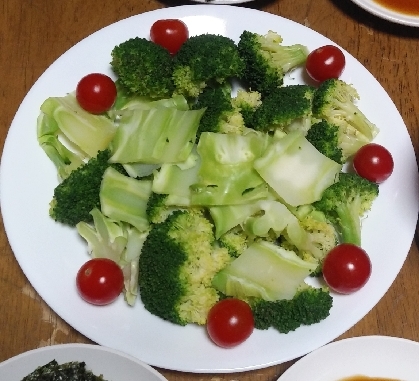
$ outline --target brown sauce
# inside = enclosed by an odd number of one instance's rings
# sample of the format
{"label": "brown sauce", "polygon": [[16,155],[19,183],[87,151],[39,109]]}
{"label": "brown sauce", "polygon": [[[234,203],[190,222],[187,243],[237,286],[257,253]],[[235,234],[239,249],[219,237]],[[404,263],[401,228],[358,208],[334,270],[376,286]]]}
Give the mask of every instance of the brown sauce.
{"label": "brown sauce", "polygon": [[415,15],[419,16],[419,1],[417,0],[373,0],[377,3],[391,10],[401,13],[409,15]]}
{"label": "brown sauce", "polygon": [[353,377],[345,378],[338,381],[401,381],[399,380],[392,379],[386,378],[381,378],[362,376],[351,376]]}

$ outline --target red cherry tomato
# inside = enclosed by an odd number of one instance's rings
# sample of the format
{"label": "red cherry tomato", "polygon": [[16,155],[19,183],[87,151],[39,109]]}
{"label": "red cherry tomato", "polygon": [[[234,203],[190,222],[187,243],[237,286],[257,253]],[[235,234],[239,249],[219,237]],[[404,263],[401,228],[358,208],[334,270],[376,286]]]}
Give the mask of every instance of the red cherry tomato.
{"label": "red cherry tomato", "polygon": [[76,285],[79,293],[84,300],[95,305],[105,305],[114,301],[120,294],[124,285],[124,279],[122,269],[113,261],[106,258],[96,258],[88,261],[79,269],[76,279]]}
{"label": "red cherry tomato", "polygon": [[163,19],[155,22],[152,26],[150,30],[150,37],[152,41],[162,46],[168,50],[172,55],[176,54],[179,49],[184,42],[189,38],[189,33],[188,29],[186,25],[183,21],[176,19]]}
{"label": "red cherry tomato", "polygon": [[335,78],[339,78],[345,67],[346,61],[343,52],[338,47],[331,45],[326,45],[313,50],[308,56],[306,62],[306,70],[309,76],[316,81],[321,82],[328,79]]}
{"label": "red cherry tomato", "polygon": [[99,73],[91,73],[82,78],[77,85],[76,90],[76,98],[80,106],[87,111],[94,114],[99,114],[105,112],[111,108],[115,101],[117,93],[116,85],[112,79],[106,75]]}
{"label": "red cherry tomato", "polygon": [[353,244],[348,244],[344,243],[336,246],[327,255],[323,264],[323,276],[325,281],[330,288],[338,293],[349,294],[361,289],[367,282],[371,274],[372,265],[368,254],[361,248]]}
{"label": "red cherry tomato", "polygon": [[209,312],[207,319],[207,332],[210,337],[218,346],[226,348],[231,348],[240,344],[246,340],[251,334],[254,328],[254,321],[252,312],[250,306],[245,302],[238,299],[230,298],[228,299],[223,299],[214,305]]}
{"label": "red cherry tomato", "polygon": [[353,158],[353,166],[358,175],[375,183],[382,183],[392,174],[394,167],[394,162],[391,153],[384,147],[375,143],[370,143],[360,148]]}

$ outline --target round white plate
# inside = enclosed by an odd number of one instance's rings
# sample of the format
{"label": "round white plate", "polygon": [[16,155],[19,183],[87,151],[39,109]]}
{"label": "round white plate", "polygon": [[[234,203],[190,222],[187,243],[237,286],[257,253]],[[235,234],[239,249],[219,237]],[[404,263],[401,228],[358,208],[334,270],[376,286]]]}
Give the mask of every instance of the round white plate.
{"label": "round white plate", "polygon": [[316,350],[299,360],[293,365],[280,377],[277,381],[295,381],[299,380],[322,381],[336,381],[353,376],[361,376],[408,381],[419,381],[419,343],[405,339],[383,336],[363,336],[334,342]]}
{"label": "round white plate", "polygon": [[419,27],[419,16],[412,15],[400,13],[385,7],[379,4],[373,0],[351,0],[356,4],[367,11],[379,17],[390,21],[396,23],[415,27]]}
{"label": "round white plate", "polygon": [[209,5],[231,5],[244,3],[249,2],[254,0],[192,0],[192,1]]}
{"label": "round white plate", "polygon": [[98,376],[103,375],[104,379],[108,381],[167,381],[164,377],[148,365],[131,356],[116,350],[96,345],[82,344],[63,344],[52,346],[39,348],[26,352],[0,363],[0,380],[9,381],[20,381],[27,375],[34,371],[37,367],[42,366],[55,359],[60,364],[73,361],[86,362],[86,368]]}
{"label": "round white plate", "polygon": [[[383,88],[361,64],[346,52],[347,66],[342,79],[355,85],[361,97],[360,107],[381,130],[376,141],[386,146],[394,156],[395,170],[392,176],[381,188],[381,193],[363,227],[363,246],[371,256],[373,271],[369,282],[360,292],[348,296],[334,295],[334,305],[328,318],[319,324],[301,328],[289,334],[279,334],[276,330],[257,331],[243,344],[231,350],[219,348],[208,339],[205,328],[193,325],[183,327],[174,325],[149,314],[139,300],[134,308],[128,307],[122,297],[113,304],[103,307],[96,307],[82,301],[76,291],[75,276],[79,268],[88,258],[86,242],[78,236],[76,231],[54,222],[48,215],[49,206],[57,181],[55,168],[38,145],[36,137],[36,121],[41,103],[49,96],[62,96],[73,90],[81,77],[92,72],[103,72],[111,75],[110,53],[114,46],[137,35],[147,36],[152,22],[162,18],[180,18],[189,26],[191,34],[219,33],[237,40],[244,29],[264,34],[270,29],[278,31],[284,37],[284,44],[304,43],[311,49],[332,42],[319,34],[295,22],[260,11],[223,5],[190,5],[163,9],[128,18],[99,31],[77,44],[54,62],[36,82],[23,101],[13,121],[5,145],[1,165],[0,181],[1,205],[5,228],[12,248],[19,263],[31,284],[53,310],[78,331],[99,344],[124,351],[151,365],[169,369],[194,372],[231,372],[262,368],[297,358],[333,340],[360,320],[381,298],[395,279],[406,257],[412,241],[418,213],[418,191],[417,166],[411,141],[403,121],[395,106]],[[286,83],[303,83],[303,69],[295,71],[286,79]]]}

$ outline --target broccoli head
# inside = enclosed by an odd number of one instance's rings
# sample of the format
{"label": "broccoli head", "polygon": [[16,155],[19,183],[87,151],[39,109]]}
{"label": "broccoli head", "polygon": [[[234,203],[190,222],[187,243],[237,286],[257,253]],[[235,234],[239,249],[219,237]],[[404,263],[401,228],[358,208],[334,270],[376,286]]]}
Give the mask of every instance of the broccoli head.
{"label": "broccoli head", "polygon": [[[337,79],[330,79],[321,83],[315,92],[313,100],[313,114],[316,118],[328,120],[327,121],[340,127],[342,130],[341,134],[347,135],[346,139],[351,143],[359,142],[358,147],[371,141],[378,134],[378,128],[371,122],[367,118],[361,111],[355,102],[359,99],[359,95],[354,87],[344,81]],[[356,152],[356,146],[352,153]]]}
{"label": "broccoli head", "polygon": [[324,120],[314,123],[307,132],[306,139],[321,153],[332,160],[338,163],[344,164],[348,158],[348,152],[343,148],[345,148],[342,144],[341,136],[339,127]]}
{"label": "broccoli head", "polygon": [[243,78],[251,89],[265,94],[283,85],[285,74],[294,68],[304,63],[308,55],[308,50],[305,46],[298,44],[287,46],[282,45],[282,37],[275,32],[269,31],[266,35],[262,35],[248,31],[244,31],[241,35],[238,44],[239,52],[245,63],[245,68]]}
{"label": "broccoli head", "polygon": [[203,90],[203,91],[199,96],[196,103],[192,107],[192,109],[205,109],[203,116],[201,118],[197,134],[197,139],[202,132],[234,133],[241,134],[244,128],[244,122],[241,113],[233,107],[231,93],[228,88],[218,87],[209,87]]}
{"label": "broccoli head", "polygon": [[312,109],[312,102],[315,89],[308,85],[291,85],[274,89],[262,100],[262,104],[258,107],[254,113],[251,127],[256,130],[265,132],[272,131],[278,128],[287,132],[291,130],[300,130],[304,135],[311,125]]}
{"label": "broccoli head", "polygon": [[118,77],[117,83],[129,94],[141,96],[149,96],[155,98],[171,97],[174,89],[174,85],[172,80],[173,62],[172,58],[168,50],[157,44],[144,38],[135,37],[128,40],[114,47],[111,53],[111,66],[113,70]]}
{"label": "broccoli head", "polygon": [[243,230],[239,225],[224,234],[220,237],[218,241],[221,247],[227,248],[228,252],[232,258],[236,258],[240,256],[247,248],[249,244],[249,239],[247,234]]}
{"label": "broccoli head", "polygon": [[313,203],[314,208],[324,213],[329,220],[336,225],[341,238],[344,243],[350,243],[361,246],[361,218],[371,207],[379,192],[378,185],[365,179],[354,173],[340,173],[338,181],[325,190],[320,200]]}
{"label": "broccoli head", "polygon": [[205,324],[209,310],[219,299],[218,293],[211,285],[212,277],[231,260],[226,249],[219,249],[214,246],[214,240],[213,225],[200,209],[189,209],[180,211],[174,211],[164,222],[153,225],[143,245],[139,261],[139,286],[141,299],[146,309],[153,314],[176,324],[183,325],[190,323]]}
{"label": "broccoli head", "polygon": [[196,36],[192,36],[183,44],[178,52],[174,57],[174,63],[173,78],[177,93],[194,98],[198,96],[204,88],[210,85],[214,85],[222,84],[235,77],[241,77],[245,65],[239,55],[237,47],[233,40],[225,36],[212,34],[203,34]]}
{"label": "broccoli head", "polygon": [[296,329],[302,325],[311,325],[319,322],[329,316],[333,301],[332,297],[327,289],[319,288],[315,288],[304,284],[297,292],[293,299],[289,300],[268,301],[258,298],[253,299],[249,301],[252,310],[256,329],[266,329],[272,327],[283,333],[287,333]]}
{"label": "broccoli head", "polygon": [[[72,226],[74,226],[81,221],[90,222],[94,221],[90,212],[95,208],[100,209],[100,189],[104,171],[111,165],[108,161],[110,157],[110,150],[99,151],[96,157],[92,158],[87,162],[77,168],[54,189],[54,195],[50,205],[49,213],[52,218],[57,221]],[[112,164],[119,172],[124,173],[124,169],[119,164]]]}

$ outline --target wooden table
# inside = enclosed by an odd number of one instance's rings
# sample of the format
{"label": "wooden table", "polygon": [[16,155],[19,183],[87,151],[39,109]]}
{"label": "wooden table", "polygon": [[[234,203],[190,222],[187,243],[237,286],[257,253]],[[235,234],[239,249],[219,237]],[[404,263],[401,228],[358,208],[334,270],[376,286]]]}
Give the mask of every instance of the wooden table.
{"label": "wooden table", "polygon": [[[185,4],[177,1],[133,0],[120,1],[116,0],[69,0],[61,1],[39,0],[2,0],[0,7],[0,138],[2,147],[13,116],[24,96],[44,70],[63,53],[83,38],[105,26],[130,16],[160,8]],[[348,0],[287,0],[263,1],[259,0],[243,5],[286,17],[307,26],[331,39],[354,55],[379,81],[392,98],[405,121],[417,152],[418,137],[419,114],[415,108],[419,103],[419,88],[418,51],[419,29],[401,26],[384,21],[366,13]],[[26,279],[14,257],[3,228],[0,232],[0,361],[34,348],[61,343],[89,343],[90,341],[69,326],[44,303]],[[339,338],[375,334],[396,336],[419,341],[419,319],[417,312],[419,297],[419,252],[417,242],[414,241],[404,266],[394,283],[375,308],[363,319]],[[276,380],[293,362],[245,373],[208,375],[182,373],[159,369],[168,380],[243,380]]]}

